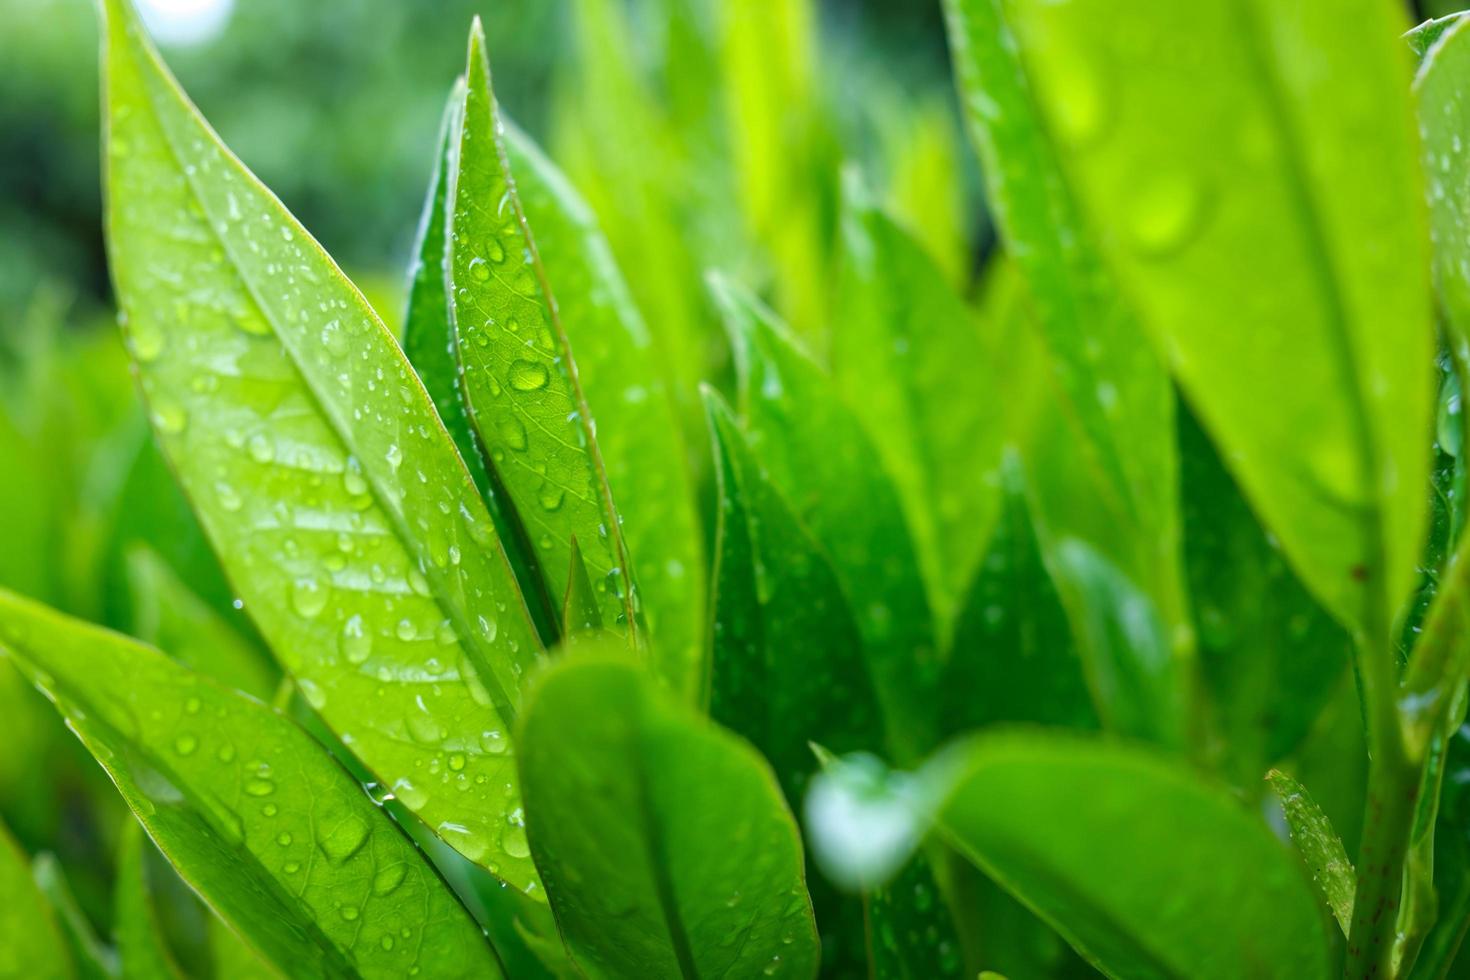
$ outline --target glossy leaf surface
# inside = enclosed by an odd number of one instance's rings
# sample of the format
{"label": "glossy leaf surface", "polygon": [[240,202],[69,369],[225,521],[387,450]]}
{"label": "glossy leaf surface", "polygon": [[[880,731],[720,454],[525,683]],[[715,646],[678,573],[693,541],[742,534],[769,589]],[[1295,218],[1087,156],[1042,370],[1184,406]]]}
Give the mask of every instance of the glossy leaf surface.
{"label": "glossy leaf surface", "polygon": [[922,576],[900,500],[857,416],[841,400],[831,379],[800,348],[785,326],[750,294],[720,278],[711,281],[735,350],[740,392],[739,407],[751,447],[794,514],[828,553],[863,637],[868,668],[885,715],[892,750],[904,757],[926,749],[933,715],[927,710],[938,668],[932,624]]}
{"label": "glossy leaf surface", "polygon": [[425,391],[377,316],[306,232],[223,146],[181,92],[120,0],[107,3],[107,176],[112,270],[126,318],[125,332],[159,438],[246,608],[313,708],[400,799],[468,856],[522,888],[535,881],[529,861],[504,854],[496,844],[504,814],[515,810],[514,764],[505,748],[521,672],[538,658],[538,644],[485,507]]}
{"label": "glossy leaf surface", "polygon": [[606,623],[632,631],[635,605],[627,556],[588,408],[558,306],[509,169],[478,21],[471,33],[466,95],[451,166],[448,193],[450,307],[469,418],[532,544],[551,596],[564,594],[570,537],[577,536],[599,590],[599,604]]}
{"label": "glossy leaf surface", "polygon": [[526,830],[564,939],[583,972],[591,976],[686,977],[815,976],[819,952],[802,870],[802,851],[795,825],[768,766],[750,747],[677,704],[630,664],[578,658],[552,667],[536,686],[520,728],[522,777],[526,790]]}
{"label": "glossy leaf surface", "polygon": [[1325,923],[1303,869],[1258,817],[1184,767],[1141,750],[1068,736],[983,735],[949,749],[933,766],[947,794],[936,815],[941,835],[1051,924],[1102,971],[1116,977],[1241,977],[1324,978],[1329,974]]}
{"label": "glossy leaf surface", "polygon": [[343,769],[305,732],[269,708],[178,666],[156,651],[116,634],[80,623],[12,595],[0,592],[0,645],[47,695],[112,778],[124,798],[179,873],[266,958],[289,976],[405,976],[432,949],[436,969],[446,976],[500,976],[498,965],[480,930],[421,855]]}
{"label": "glossy leaf surface", "polygon": [[[556,299],[560,319],[575,350],[578,377],[597,425],[597,443],[621,521],[623,538],[636,574],[642,615],[650,632],[654,665],[674,689],[695,694],[703,630],[703,604],[706,592],[702,535],[674,399],[660,369],[661,357],[591,212],[563,175],[519,129],[506,127],[505,148],[526,219],[534,233],[537,252]],[[609,583],[593,580],[599,597]]]}
{"label": "glossy leaf surface", "polygon": [[[1433,331],[1426,277],[1428,236],[1409,83],[1409,53],[1398,39],[1400,9],[1379,0],[1293,7],[1227,0],[1198,4],[1084,2],[1065,5],[1022,0],[1010,4],[1014,41],[1045,130],[1062,135],[1054,148],[1109,267],[1128,294],[1240,484],[1313,593],[1345,624],[1369,628],[1376,642],[1409,593],[1424,532]],[[1187,59],[1167,38],[1191,37]],[[966,10],[992,6],[987,0],[964,0]],[[1372,133],[1371,159],[1358,152]]]}

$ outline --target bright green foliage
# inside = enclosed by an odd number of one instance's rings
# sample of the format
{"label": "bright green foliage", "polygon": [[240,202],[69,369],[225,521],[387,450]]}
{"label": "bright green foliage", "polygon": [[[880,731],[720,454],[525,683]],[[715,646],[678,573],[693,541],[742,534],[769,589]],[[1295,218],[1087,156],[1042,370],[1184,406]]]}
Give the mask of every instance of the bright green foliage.
{"label": "bright green foliage", "polygon": [[1354,870],[1341,841],[1328,819],[1301,785],[1288,775],[1273,769],[1268,775],[1268,779],[1281,804],[1293,842],[1310,869],[1319,893],[1346,936],[1351,923],[1355,882]]}
{"label": "bright green foliage", "polygon": [[289,976],[404,976],[431,950],[435,970],[445,976],[498,976],[498,964],[478,928],[413,846],[318,744],[297,726],[256,701],[234,694],[136,642],[65,618],[9,594],[0,593],[0,646],[53,701],[68,723],[107,770],[135,814],[176,867],[259,952]]}
{"label": "bright green foliage", "polygon": [[739,374],[739,407],[750,443],[795,514],[828,553],[863,637],[868,669],[883,708],[892,750],[903,758],[923,748],[933,721],[925,714],[938,668],[930,612],[917,558],[898,497],[856,415],[841,400],[831,379],[803,352],[785,326],[750,294],[720,278],[711,284],[726,319]]}
{"label": "bright green foliage", "polygon": [[[1329,974],[1325,926],[1304,871],[1264,825],[1229,796],[1178,765],[1139,750],[1056,735],[977,737],[954,747],[933,764],[929,777],[943,797],[935,816],[943,836],[1058,929],[1087,958],[1106,973],[1121,977],[1288,977],[1304,980]],[[1196,867],[1210,869],[1208,874],[1179,873]]]}
{"label": "bright green foliage", "polygon": [[125,976],[142,980],[167,980],[184,976],[171,954],[152,905],[151,891],[145,857],[154,848],[138,822],[129,819],[123,830],[118,861],[115,906],[115,932],[121,968]]}
{"label": "bright green foliage", "polygon": [[126,333],[156,432],[245,605],[307,701],[412,810],[474,860],[491,865],[520,888],[535,881],[529,862],[503,853],[497,844],[502,815],[515,809],[514,762],[505,748],[522,672],[537,660],[538,643],[482,502],[420,383],[373,311],[301,227],[213,136],[149,48],[121,0],[107,5],[109,232]]}
{"label": "bright green foliage", "polygon": [[605,621],[633,632],[636,604],[627,555],[596,440],[593,422],[568,343],[565,323],[513,181],[499,135],[500,127],[479,27],[471,32],[466,94],[456,144],[450,158],[447,275],[456,346],[462,367],[462,390],[471,423],[490,456],[490,464],[519,515],[552,595],[564,594],[570,537],[578,536],[595,580]]}
{"label": "bright green foliage", "polygon": [[[746,745],[671,701],[627,664],[591,659],[555,667],[540,680],[518,731],[530,840],[562,933],[581,970],[591,976],[687,977],[814,976],[818,957],[816,937],[804,884],[800,840],[769,766]],[[555,815],[578,811],[575,822]]]}
{"label": "bright green foliage", "polygon": [[50,978],[69,978],[75,976],[73,962],[53,913],[32,876],[28,859],[8,831],[0,824],[0,888],[5,914],[0,915],[0,975],[9,976],[27,975]]}

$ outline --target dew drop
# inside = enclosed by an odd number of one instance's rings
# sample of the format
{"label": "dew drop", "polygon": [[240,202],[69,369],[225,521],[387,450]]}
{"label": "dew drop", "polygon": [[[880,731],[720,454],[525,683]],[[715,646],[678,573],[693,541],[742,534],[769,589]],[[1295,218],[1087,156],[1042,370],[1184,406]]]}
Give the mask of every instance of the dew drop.
{"label": "dew drop", "polygon": [[1186,245],[1199,230],[1204,214],[1204,194],[1196,180],[1183,175],[1162,175],[1151,180],[1135,198],[1130,212],[1132,241],[1135,248],[1146,257],[1163,257]]}
{"label": "dew drop", "polygon": [[491,273],[485,259],[477,256],[471,259],[468,265],[469,272],[474,279],[483,282],[489,280]]}
{"label": "dew drop", "polygon": [[413,641],[417,636],[417,630],[411,619],[403,618],[396,624],[395,633],[398,638],[405,642]]}
{"label": "dew drop", "polygon": [[373,879],[372,888],[374,895],[385,896],[396,890],[405,878],[407,869],[404,863],[400,862],[388,865],[378,870]]}
{"label": "dew drop", "polygon": [[272,441],[263,434],[258,433],[251,436],[247,443],[247,449],[252,459],[259,463],[269,463],[274,459],[275,451]]}
{"label": "dew drop", "polygon": [[340,910],[340,914],[343,919],[347,921],[355,921],[359,916],[359,909],[354,906],[343,906]]}
{"label": "dew drop", "polygon": [[174,749],[179,755],[186,756],[190,755],[198,748],[198,743],[197,739],[194,735],[187,733],[178,735],[174,741]]}
{"label": "dew drop", "polygon": [[545,365],[537,362],[521,359],[517,359],[510,366],[508,380],[511,387],[517,391],[528,392],[538,390],[545,387],[549,380],[549,373]]}
{"label": "dew drop", "polygon": [[167,434],[179,434],[187,427],[187,415],[182,406],[166,397],[155,397],[153,401],[153,411],[152,416],[154,423],[159,430]]}
{"label": "dew drop", "polygon": [[507,855],[513,858],[526,858],[530,852],[525,831],[523,827],[511,824],[505,827],[501,834],[501,847]]}
{"label": "dew drop", "polygon": [[334,823],[322,826],[319,831],[317,842],[320,849],[333,864],[342,864],[360,849],[367,839],[369,828],[365,821],[355,814],[347,814]]}
{"label": "dew drop", "polygon": [[505,253],[504,249],[498,240],[492,239],[489,244],[488,253],[491,260],[496,263],[502,263],[505,259]]}
{"label": "dew drop", "polygon": [[232,513],[238,511],[243,506],[243,501],[237,490],[230,483],[220,481],[215,484],[214,489],[218,503],[225,510]]}
{"label": "dew drop", "polygon": [[547,483],[542,485],[538,493],[538,501],[544,510],[553,511],[559,509],[566,497],[563,488]]}
{"label": "dew drop", "polygon": [[371,653],[372,638],[365,627],[361,615],[354,614],[344,623],[339,640],[339,646],[344,657],[350,664],[362,664]]}
{"label": "dew drop", "polygon": [[461,771],[465,768],[466,762],[466,758],[464,754],[460,753],[452,753],[448,759],[448,765],[451,770],[457,772]]}
{"label": "dew drop", "polygon": [[291,596],[292,606],[299,615],[308,618],[314,618],[324,610],[327,602],[327,592],[318,581],[312,578],[301,578],[294,583]]}
{"label": "dew drop", "polygon": [[255,777],[246,782],[244,789],[247,794],[256,797],[262,797],[274,794],[276,787],[272,780],[262,777]]}

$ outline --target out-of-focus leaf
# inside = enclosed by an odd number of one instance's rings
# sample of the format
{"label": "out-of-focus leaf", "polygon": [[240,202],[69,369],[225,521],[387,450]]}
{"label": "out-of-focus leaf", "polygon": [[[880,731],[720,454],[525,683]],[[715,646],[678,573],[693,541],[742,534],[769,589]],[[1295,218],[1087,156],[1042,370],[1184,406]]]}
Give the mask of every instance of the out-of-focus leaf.
{"label": "out-of-focus leaf", "polygon": [[561,609],[564,643],[580,642],[590,633],[595,635],[604,631],[593,587],[577,539],[573,537],[570,544],[570,561],[571,565]]}
{"label": "out-of-focus leaf", "polygon": [[1006,467],[1000,517],[984,558],[961,605],[953,642],[939,686],[941,736],[949,736],[998,722],[1029,722],[1078,729],[1096,728],[1098,723],[1082,669],[1081,659],[1058,594],[1042,559],[1018,466],[1013,459]]}
{"label": "out-of-focus leaf", "polygon": [[828,553],[861,632],[868,669],[884,712],[889,748],[901,759],[912,758],[932,744],[932,700],[938,667],[931,617],[918,561],[897,492],[856,415],[840,400],[832,380],[803,352],[785,326],[751,295],[719,277],[711,285],[725,316],[740,376],[740,409],[751,447],[796,517]]}
{"label": "out-of-focus leaf", "polygon": [[125,637],[71,620],[9,593],[0,593],[0,645],[49,698],[108,773],[149,834],[186,880],[284,974],[320,976],[402,976],[419,967],[425,951],[433,951],[435,969],[447,976],[500,976],[499,967],[482,933],[420,854],[328,753],[300,728],[253,699],[231,692]]}
{"label": "out-of-focus leaf", "polygon": [[552,666],[535,687],[519,730],[529,840],[562,934],[581,968],[593,976],[745,977],[755,975],[814,977],[820,952],[804,882],[800,838],[768,765],[746,744],[690,713],[628,664],[578,658]]}
{"label": "out-of-focus leaf", "polygon": [[674,399],[660,367],[661,358],[590,210],[562,175],[531,140],[513,126],[506,127],[505,146],[517,190],[563,325],[575,349],[578,376],[597,425],[597,445],[618,510],[629,560],[634,563],[642,615],[652,639],[654,664],[673,689],[696,695],[704,624],[705,562],[698,512]]}
{"label": "out-of-focus leaf", "polygon": [[289,974],[277,973],[263,960],[220,918],[212,915],[209,922],[208,933],[215,976],[232,980],[276,980]]}
{"label": "out-of-focus leaf", "polygon": [[945,751],[927,772],[932,791],[944,793],[936,818],[942,836],[1050,923],[1097,967],[1112,976],[1219,978],[1255,977],[1326,978],[1329,970],[1324,917],[1301,866],[1258,817],[1187,768],[1139,749],[1069,736],[1032,734],[979,736]]}
{"label": "out-of-focus leaf", "polygon": [[5,827],[0,824],[0,975],[69,978],[77,975],[64,938],[50,906],[33,877],[27,857]]}
{"label": "out-of-focus leaf", "polygon": [[719,511],[707,700],[712,718],[752,741],[772,763],[791,802],[799,801],[816,762],[808,745],[814,740],[833,752],[847,753],[871,745],[882,729],[881,713],[861,650],[862,641],[830,563],[761,472],[727,405],[709,389],[705,392],[718,484]]}
{"label": "out-of-focus leaf", "polygon": [[842,325],[832,336],[833,379],[845,399],[861,419],[900,495],[944,636],[957,602],[981,558],[997,513],[1000,464],[1010,406],[1000,399],[999,372],[1008,368],[1003,351],[988,350],[973,315],[923,248],[869,200],[856,175],[850,171],[845,188],[836,321]]}
{"label": "out-of-focus leaf", "polygon": [[569,540],[577,535],[598,588],[599,605],[606,623],[634,633],[637,602],[621,529],[597,445],[595,431],[558,307],[514,184],[504,150],[481,29],[477,20],[470,36],[466,96],[450,165],[448,192],[450,308],[469,419],[490,455],[490,464],[535,547],[535,557],[552,596],[565,594]]}
{"label": "out-of-focus leaf", "polygon": [[506,749],[522,672],[538,660],[539,645],[485,507],[419,381],[374,312],[293,217],[220,143],[174,82],[121,0],[108,0],[106,49],[110,252],[130,346],[160,441],[252,618],[308,702],[399,799],[467,855],[521,888],[536,881],[529,859],[504,853],[497,845],[504,815],[517,809],[513,761]]}
{"label": "out-of-focus leaf", "polygon": [[[1429,235],[1409,84],[1411,55],[1397,39],[1401,8],[1379,0],[1292,7],[1222,0],[1201,4],[1083,2],[1063,5],[1024,0],[1012,4],[1008,35],[1043,132],[1060,134],[1048,150],[1053,169],[1062,164],[1110,270],[1130,297],[1241,487],[1308,587],[1336,617],[1381,643],[1413,583],[1425,526],[1433,323],[1427,281]],[[968,13],[993,6],[988,0],[964,0],[952,8]],[[1187,59],[1167,39],[1191,37]],[[1374,154],[1361,156],[1363,133],[1373,133]]]}
{"label": "out-of-focus leaf", "polygon": [[1449,739],[1445,755],[1443,788],[1433,840],[1433,886],[1437,895],[1437,918],[1423,944],[1410,976],[1416,980],[1429,980],[1455,975],[1451,972],[1470,926],[1470,727],[1461,725]]}
{"label": "out-of-focus leaf", "polygon": [[1202,674],[1215,705],[1226,749],[1225,769],[1242,787],[1254,788],[1267,766],[1284,757],[1304,738],[1349,662],[1352,638],[1317,604],[1263,531],[1205,433],[1187,410],[1180,410],[1179,423],[1185,562],[1194,608]]}
{"label": "out-of-focus leaf", "polygon": [[871,924],[869,943],[871,975],[896,980],[934,980],[962,975],[965,965],[953,918],[937,885],[927,856],[921,851],[892,881],[866,898],[868,919]]}
{"label": "out-of-focus leaf", "polygon": [[[961,136],[953,109],[948,99],[930,98],[914,104],[906,100],[889,111],[890,118],[884,143],[889,173],[887,207],[925,248],[953,289],[964,289],[970,272],[969,212],[963,176]],[[840,338],[843,326],[834,331],[834,339]]]}
{"label": "out-of-focus leaf", "polygon": [[144,860],[146,851],[153,847],[137,822],[129,818],[122,832],[117,872],[114,931],[123,975],[138,980],[166,980],[185,976],[172,957],[154,910],[151,889]]}
{"label": "out-of-focus leaf", "polygon": [[1268,779],[1281,804],[1293,842],[1312,874],[1319,896],[1332,913],[1345,935],[1350,928],[1355,888],[1355,875],[1352,863],[1330,821],[1312,799],[1304,787],[1291,777],[1276,769],[1268,773]]}
{"label": "out-of-focus leaf", "polygon": [[278,676],[257,648],[224,622],[180,581],[176,574],[156,552],[139,544],[128,553],[129,581],[133,598],[132,630],[137,637],[164,651],[183,664],[228,686],[267,701],[278,685]]}
{"label": "out-of-focus leaf", "polygon": [[37,855],[32,864],[32,871],[36,885],[49,903],[71,954],[71,961],[76,965],[77,975],[82,980],[99,980],[123,976],[117,952],[102,941],[76,899],[60,861],[55,855],[48,852]]}

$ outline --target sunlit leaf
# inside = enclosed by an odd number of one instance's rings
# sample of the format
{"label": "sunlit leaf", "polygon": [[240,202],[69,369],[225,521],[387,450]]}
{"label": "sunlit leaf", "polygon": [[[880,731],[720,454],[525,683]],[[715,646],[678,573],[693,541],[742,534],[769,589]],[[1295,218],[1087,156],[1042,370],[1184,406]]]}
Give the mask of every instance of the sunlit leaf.
{"label": "sunlit leaf", "polygon": [[814,977],[819,953],[804,881],[799,836],[769,767],[748,745],[688,712],[630,666],[610,661],[575,659],[551,668],[536,686],[520,728],[522,777],[526,790],[526,830],[563,936],[582,970],[594,976],[745,977],[755,975]]}
{"label": "sunlit leaf", "polygon": [[101,763],[150,835],[185,879],[264,956],[286,975],[404,977],[432,950],[436,970],[447,976],[500,976],[495,958],[479,929],[410,842],[320,745],[293,723],[253,699],[229,691],[131,640],[66,618],[8,593],[0,593],[0,645],[56,705],[75,733]]}
{"label": "sunlit leaf", "polygon": [[536,880],[530,862],[497,847],[503,816],[517,808],[507,732],[517,701],[520,674],[538,658],[539,646],[484,505],[416,376],[375,314],[304,230],[216,138],[167,72],[121,0],[108,0],[106,48],[109,247],[129,344],[161,443],[252,618],[311,706],[405,804],[467,855],[522,888]]}

